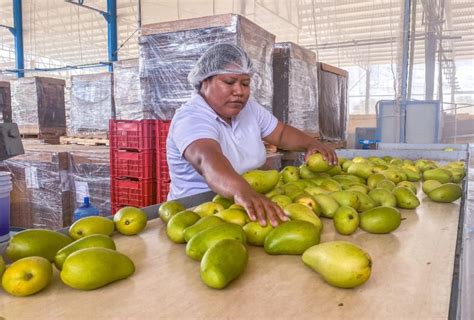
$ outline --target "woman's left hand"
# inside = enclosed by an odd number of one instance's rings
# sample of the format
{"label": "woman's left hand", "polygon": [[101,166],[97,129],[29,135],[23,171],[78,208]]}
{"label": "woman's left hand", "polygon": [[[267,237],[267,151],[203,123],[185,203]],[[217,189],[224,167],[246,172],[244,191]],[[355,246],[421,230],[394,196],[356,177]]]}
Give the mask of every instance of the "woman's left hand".
{"label": "woman's left hand", "polygon": [[305,157],[306,161],[309,157],[311,155],[318,152],[322,154],[323,158],[331,165],[333,165],[333,166],[338,164],[338,159],[334,149],[328,145],[327,145],[316,140],[315,140],[307,147],[307,151]]}

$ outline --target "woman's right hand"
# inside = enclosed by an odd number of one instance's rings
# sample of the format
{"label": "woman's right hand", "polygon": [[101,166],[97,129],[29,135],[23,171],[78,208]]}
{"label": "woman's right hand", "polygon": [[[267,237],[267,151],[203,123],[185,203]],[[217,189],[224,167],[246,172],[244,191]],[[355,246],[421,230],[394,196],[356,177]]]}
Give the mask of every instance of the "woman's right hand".
{"label": "woman's right hand", "polygon": [[246,211],[249,217],[253,221],[258,221],[261,226],[266,226],[268,220],[272,226],[276,227],[279,223],[290,220],[289,219],[277,204],[273,202],[264,195],[260,194],[250,188],[246,190],[238,193],[234,195],[234,202],[237,204],[242,206]]}

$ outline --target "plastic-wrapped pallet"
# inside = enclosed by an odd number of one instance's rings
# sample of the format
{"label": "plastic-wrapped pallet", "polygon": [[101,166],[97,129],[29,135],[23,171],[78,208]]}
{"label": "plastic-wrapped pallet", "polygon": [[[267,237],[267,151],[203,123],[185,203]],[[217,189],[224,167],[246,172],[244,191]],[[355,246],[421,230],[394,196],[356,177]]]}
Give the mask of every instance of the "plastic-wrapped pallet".
{"label": "plastic-wrapped pallet", "polygon": [[121,60],[114,63],[114,89],[115,113],[115,119],[120,120],[134,120],[151,119],[153,114],[144,111],[141,96],[139,72],[139,63],[138,59],[129,59],[125,60]]}
{"label": "plastic-wrapped pallet", "polygon": [[21,78],[10,81],[11,88],[12,121],[18,124],[20,133],[27,135],[30,134],[36,135],[50,142],[59,143],[59,137],[66,134],[64,90],[65,81],[60,79],[36,77],[30,78]]}
{"label": "plastic-wrapped pallet", "polygon": [[108,120],[113,116],[113,75],[110,73],[100,73],[96,74],[88,74],[71,76],[70,102],[69,117],[67,131],[68,136],[106,136],[108,131]]}
{"label": "plastic-wrapped pallet", "polygon": [[348,72],[344,70],[324,63],[320,63],[319,74],[319,128],[321,137],[326,140],[335,141],[346,140],[346,134],[348,118],[348,104]]}
{"label": "plastic-wrapped pallet", "polygon": [[7,123],[12,122],[11,98],[10,85],[8,81],[0,81],[0,123]]}
{"label": "plastic-wrapped pallet", "polygon": [[111,214],[110,179],[110,157],[108,148],[102,147],[87,147],[82,150],[76,150],[69,152],[69,156],[68,177],[71,184],[72,198],[73,207],[77,208],[83,201],[83,196],[89,196],[91,203],[100,210],[100,215],[106,216]]}
{"label": "plastic-wrapped pallet", "polygon": [[248,53],[254,64],[256,72],[252,80],[251,86],[254,98],[268,110],[272,111],[273,82],[272,75],[272,53],[275,36],[242,16],[231,14],[221,15],[153,24],[142,27],[142,35],[139,40],[140,64],[140,76],[143,105],[145,112],[151,113],[151,117],[164,120],[170,120],[174,114],[175,110],[188,100],[192,93],[193,89],[186,79],[188,74],[204,51],[212,45],[221,42],[233,43],[240,46]]}
{"label": "plastic-wrapped pallet", "polygon": [[297,128],[313,136],[318,135],[319,131],[318,88],[318,65],[315,53],[291,42],[275,43],[273,54],[273,79],[274,83],[273,110],[273,114],[281,121]]}

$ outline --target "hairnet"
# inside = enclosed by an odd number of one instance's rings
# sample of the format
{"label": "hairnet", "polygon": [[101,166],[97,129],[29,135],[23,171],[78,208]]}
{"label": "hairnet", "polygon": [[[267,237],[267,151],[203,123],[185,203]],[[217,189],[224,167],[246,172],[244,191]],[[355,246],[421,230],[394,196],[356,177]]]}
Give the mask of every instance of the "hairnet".
{"label": "hairnet", "polygon": [[252,62],[244,50],[233,44],[227,43],[220,43],[214,45],[207,49],[199,59],[194,67],[188,75],[188,80],[195,89],[199,90],[202,81],[214,75],[223,74],[247,74],[252,76],[253,70]]}

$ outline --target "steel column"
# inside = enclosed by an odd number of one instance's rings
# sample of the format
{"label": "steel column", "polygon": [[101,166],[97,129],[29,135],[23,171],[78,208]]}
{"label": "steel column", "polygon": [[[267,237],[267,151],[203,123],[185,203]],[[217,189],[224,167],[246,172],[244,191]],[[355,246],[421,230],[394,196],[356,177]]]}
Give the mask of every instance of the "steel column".
{"label": "steel column", "polygon": [[107,0],[107,16],[106,18],[108,26],[108,59],[110,64],[109,67],[109,71],[112,72],[113,70],[113,66],[112,62],[118,60],[117,55],[117,4],[116,0]]}
{"label": "steel column", "polygon": [[405,0],[404,3],[403,30],[402,38],[403,42],[402,53],[402,59],[401,82],[401,88],[400,92],[401,94],[399,102],[400,113],[400,128],[399,132],[400,136],[400,142],[406,142],[405,131],[405,125],[407,90],[408,61],[409,59],[409,46],[410,20],[411,0]]}
{"label": "steel column", "polygon": [[18,78],[24,77],[24,54],[23,39],[22,16],[22,0],[13,0],[13,23],[14,21],[13,29],[11,30],[14,36],[15,48],[15,57],[17,73]]}

